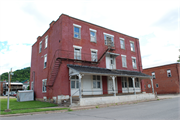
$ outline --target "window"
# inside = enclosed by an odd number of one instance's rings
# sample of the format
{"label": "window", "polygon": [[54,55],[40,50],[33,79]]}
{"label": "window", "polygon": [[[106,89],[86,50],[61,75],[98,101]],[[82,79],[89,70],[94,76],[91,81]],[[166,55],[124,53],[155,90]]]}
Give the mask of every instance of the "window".
{"label": "window", "polygon": [[93,75],[93,88],[101,88],[101,85],[100,76]]}
{"label": "window", "polygon": [[124,38],[120,38],[120,43],[121,49],[125,49],[125,43]]}
{"label": "window", "polygon": [[137,69],[136,60],[136,58],[134,57],[132,57],[132,65],[134,69]]}
{"label": "window", "polygon": [[47,48],[48,44],[48,34],[45,38],[45,48]]}
{"label": "window", "polygon": [[71,79],[71,88],[75,89],[79,88],[79,77],[77,76],[72,76]]}
{"label": "window", "polygon": [[138,78],[136,78],[135,81],[135,87],[140,87],[140,82]]}
{"label": "window", "polygon": [[122,59],[122,67],[127,67],[126,59],[126,55],[121,55]]}
{"label": "window", "polygon": [[46,85],[47,79],[43,79],[42,82],[42,92],[46,92]]}
{"label": "window", "polygon": [[32,81],[31,83],[31,90],[35,89],[34,88],[34,85]]}
{"label": "window", "polygon": [[159,86],[156,82],[156,88],[160,87]]}
{"label": "window", "polygon": [[48,54],[44,55],[44,68],[48,67],[47,66],[47,55]]}
{"label": "window", "polygon": [[129,86],[129,87],[133,87],[133,82],[131,78],[128,78]]}
{"label": "window", "polygon": [[171,74],[171,70],[167,70],[167,76],[169,77],[173,76]]}
{"label": "window", "polygon": [[155,72],[152,72],[153,79],[155,79]]}
{"label": "window", "polygon": [[81,51],[82,47],[73,45],[74,49],[74,59],[82,60],[81,59]]}
{"label": "window", "polygon": [[41,53],[42,49],[42,40],[39,44],[39,53]]}
{"label": "window", "polygon": [[96,30],[90,29],[90,41],[92,42],[96,42]]}
{"label": "window", "polygon": [[122,77],[122,88],[127,88],[127,82],[126,77]]}
{"label": "window", "polygon": [[97,62],[97,50],[93,49],[91,49],[91,59],[93,62]]}
{"label": "window", "polygon": [[74,38],[82,39],[81,38],[81,26],[79,25],[73,24],[74,28]]}
{"label": "window", "polygon": [[130,43],[131,51],[135,51],[134,42],[130,41]]}
{"label": "window", "polygon": [[114,46],[114,35],[106,34],[108,33],[103,33],[104,35],[105,45],[112,46]]}

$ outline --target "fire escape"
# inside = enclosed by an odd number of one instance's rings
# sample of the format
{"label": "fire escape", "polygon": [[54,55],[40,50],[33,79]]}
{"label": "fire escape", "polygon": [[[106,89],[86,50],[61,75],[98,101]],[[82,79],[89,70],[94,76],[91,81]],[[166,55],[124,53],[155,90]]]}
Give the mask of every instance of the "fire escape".
{"label": "fire escape", "polygon": [[59,49],[55,51],[55,53],[52,60],[48,74],[48,75],[47,79],[48,77],[47,86],[49,87],[53,87],[55,81],[58,74],[59,69],[62,62],[64,60],[72,61],[77,62],[88,63],[98,65],[100,62],[104,57],[108,51],[112,51],[116,49],[113,48],[114,44],[111,40],[111,38],[107,38],[106,45],[101,55],[97,61],[93,61],[89,58],[91,58],[90,55],[81,53],[84,57],[80,59],[74,59],[74,51],[68,51]]}

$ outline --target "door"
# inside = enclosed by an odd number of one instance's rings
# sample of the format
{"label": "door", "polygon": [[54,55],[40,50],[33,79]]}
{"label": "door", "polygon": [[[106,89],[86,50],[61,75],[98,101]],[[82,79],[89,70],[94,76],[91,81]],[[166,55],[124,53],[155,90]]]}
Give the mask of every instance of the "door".
{"label": "door", "polygon": [[[112,78],[110,77],[108,77],[108,94],[110,94],[114,93],[113,82]],[[118,92],[117,89],[118,91],[117,86],[117,79],[115,79],[115,92],[118,93]]]}
{"label": "door", "polygon": [[128,91],[127,78],[126,77],[122,77],[122,93],[128,93]]}

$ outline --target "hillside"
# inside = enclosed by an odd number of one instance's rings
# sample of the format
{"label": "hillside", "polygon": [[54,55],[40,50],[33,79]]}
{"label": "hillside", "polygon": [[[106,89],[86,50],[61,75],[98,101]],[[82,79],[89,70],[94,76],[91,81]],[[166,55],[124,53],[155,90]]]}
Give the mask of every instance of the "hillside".
{"label": "hillside", "polygon": [[[11,82],[16,82],[17,81],[21,82],[27,79],[30,79],[30,67],[27,67],[19,70],[17,70],[13,72],[14,74],[13,76],[12,74]],[[1,81],[5,80],[5,78],[8,82],[8,72],[1,74]]]}

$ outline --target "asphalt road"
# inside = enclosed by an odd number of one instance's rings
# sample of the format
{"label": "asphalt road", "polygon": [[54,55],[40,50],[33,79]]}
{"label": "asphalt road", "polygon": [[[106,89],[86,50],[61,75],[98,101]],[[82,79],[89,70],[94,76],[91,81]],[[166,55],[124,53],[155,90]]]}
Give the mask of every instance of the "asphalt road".
{"label": "asphalt road", "polygon": [[82,110],[69,112],[61,113],[57,113],[39,114],[10,117],[1,117],[1,120],[49,120],[97,120],[180,120],[180,97],[176,97],[176,98],[167,99],[156,101],[152,101],[139,103],[135,104],[115,106],[111,107],[104,108],[100,108],[88,110]]}

